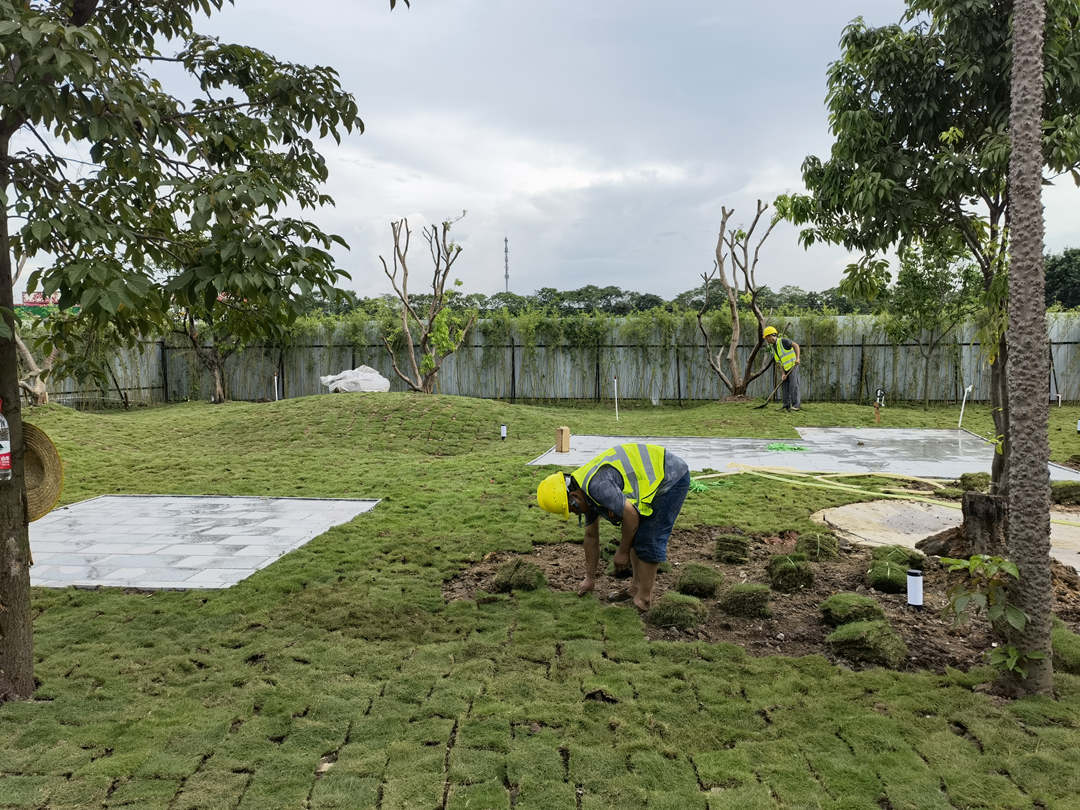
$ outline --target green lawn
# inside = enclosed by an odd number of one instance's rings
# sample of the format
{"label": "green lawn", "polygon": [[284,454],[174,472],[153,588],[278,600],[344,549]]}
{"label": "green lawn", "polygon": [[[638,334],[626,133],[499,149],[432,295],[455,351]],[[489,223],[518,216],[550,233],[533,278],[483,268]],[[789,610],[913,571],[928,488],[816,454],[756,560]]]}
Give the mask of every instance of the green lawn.
{"label": "green lawn", "polygon": [[[490,552],[580,538],[580,530],[533,507],[535,485],[545,472],[523,464],[552,445],[558,424],[580,433],[795,436],[792,424],[871,426],[872,408],[814,403],[795,416],[735,403],[676,408],[624,405],[617,425],[609,408],[524,406],[459,398],[384,394],[323,396],[263,404],[181,405],[123,413],[88,414],[51,406],[27,414],[54,438],[66,463],[65,503],[105,493],[234,494],[384,498],[375,510],[329,532],[228,591],[146,593],[38,589],[34,591],[37,691],[35,701],[0,706],[0,807],[26,808],[543,808],[795,808],[1076,807],[1080,789],[1080,678],[1059,674],[1059,698],[1002,703],[973,688],[989,678],[988,671],[900,674],[885,670],[849,671],[818,657],[752,659],[731,645],[646,642],[636,611],[545,590],[487,602],[443,604],[440,583]],[[740,475],[718,493],[689,498],[678,525],[723,524],[754,531],[806,528],[809,513],[848,497],[828,490],[765,491],[758,480]],[[1056,460],[1080,452],[1079,407],[1052,409],[1051,442]],[[958,410],[888,407],[883,426],[955,427]],[[970,406],[964,425],[989,433],[989,410]]]}

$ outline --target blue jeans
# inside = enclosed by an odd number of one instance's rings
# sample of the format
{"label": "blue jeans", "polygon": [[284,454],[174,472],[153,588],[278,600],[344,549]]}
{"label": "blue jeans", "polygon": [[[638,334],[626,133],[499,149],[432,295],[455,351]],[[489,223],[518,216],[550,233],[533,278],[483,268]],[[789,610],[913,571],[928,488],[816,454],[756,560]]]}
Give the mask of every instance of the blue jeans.
{"label": "blue jeans", "polygon": [[690,476],[688,471],[669,490],[658,497],[652,503],[653,511],[649,516],[641,518],[632,546],[639,559],[651,563],[660,563],[665,561],[667,544],[676,519],[681,510],[684,501],[689,489]]}

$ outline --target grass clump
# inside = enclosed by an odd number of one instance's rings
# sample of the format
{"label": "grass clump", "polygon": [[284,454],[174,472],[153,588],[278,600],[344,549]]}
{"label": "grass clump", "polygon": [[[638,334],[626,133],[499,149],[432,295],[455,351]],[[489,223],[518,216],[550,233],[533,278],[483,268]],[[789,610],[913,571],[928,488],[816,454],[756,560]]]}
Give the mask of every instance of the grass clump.
{"label": "grass clump", "polygon": [[885,619],[884,611],[874,598],[851,592],[842,592],[830,596],[819,605],[825,622],[833,627],[853,622]]}
{"label": "grass clump", "polygon": [[986,492],[989,488],[991,476],[987,473],[983,472],[971,472],[961,474],[958,480],[959,488],[963,491],[967,491]]}
{"label": "grass clump", "polygon": [[907,568],[889,560],[881,560],[872,563],[866,575],[866,581],[869,588],[885,593],[901,593],[906,592],[907,582]]}
{"label": "grass clump", "polygon": [[749,558],[749,538],[743,535],[731,534],[723,534],[717,537],[714,553],[714,557],[720,562],[732,564],[746,563]]}
{"label": "grass clump", "polygon": [[1051,635],[1053,664],[1054,670],[1080,676],[1080,635],[1071,631],[1065,623],[1055,616],[1053,620]]}
{"label": "grass clump", "polygon": [[645,615],[646,621],[653,625],[663,627],[675,627],[682,630],[687,630],[693,628],[705,618],[707,611],[699,599],[688,595],[669,591],[664,594]]}
{"label": "grass clump", "polygon": [[711,567],[695,563],[690,563],[683,567],[675,586],[676,590],[680,593],[701,598],[714,597],[718,591],[723,579],[723,575]]}
{"label": "grass clump", "polygon": [[536,564],[523,560],[512,560],[499,567],[492,582],[492,590],[497,593],[505,593],[517,590],[523,590],[528,591],[535,590],[544,584],[544,577],[542,571]]}
{"label": "grass clump", "polygon": [[721,596],[718,606],[722,611],[730,615],[754,618],[766,618],[772,615],[769,606],[770,590],[766,585],[754,583],[742,583],[734,586]]}
{"label": "grass clump", "polygon": [[843,625],[826,637],[826,642],[836,653],[853,662],[878,664],[892,668],[898,667],[907,655],[907,647],[895,630],[884,620],[850,622]]}
{"label": "grass clump", "polygon": [[874,546],[871,553],[872,563],[887,561],[906,568],[914,568],[924,570],[926,559],[921,552],[903,545]]}
{"label": "grass clump", "polygon": [[784,592],[793,592],[812,585],[814,578],[813,572],[804,554],[796,552],[788,555],[776,555],[771,557],[767,565],[767,570],[771,585],[773,589]]}
{"label": "grass clump", "polygon": [[1055,482],[1051,482],[1051,499],[1054,504],[1065,505],[1080,505],[1080,482],[1070,481],[1059,481]]}
{"label": "grass clump", "polygon": [[816,562],[837,557],[839,550],[838,538],[833,534],[828,532],[812,532],[800,535],[795,548],[797,552],[805,555],[806,559]]}

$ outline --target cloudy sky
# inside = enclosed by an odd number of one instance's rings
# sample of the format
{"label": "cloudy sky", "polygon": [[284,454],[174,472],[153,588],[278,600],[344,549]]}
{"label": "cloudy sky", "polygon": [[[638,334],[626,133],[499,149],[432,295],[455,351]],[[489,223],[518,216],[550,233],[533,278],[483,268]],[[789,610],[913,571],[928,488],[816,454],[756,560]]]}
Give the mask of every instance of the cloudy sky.
{"label": "cloudy sky", "polygon": [[[699,284],[699,273],[710,270],[722,206],[735,208],[735,222],[749,224],[757,200],[802,189],[799,166],[806,154],[826,154],[830,144],[824,107],[825,73],[845,24],[861,14],[871,25],[896,22],[904,6],[900,0],[760,0],[737,2],[700,0],[417,0],[390,13],[388,0],[235,0],[235,5],[201,24],[205,32],[266,49],[283,60],[335,66],[346,89],[356,97],[367,131],[323,148],[330,167],[329,191],[338,206],[317,216],[322,227],[343,235],[352,248],[338,257],[362,295],[390,292],[377,257],[390,254],[389,220],[407,215],[414,228],[468,211],[455,230],[464,249],[456,267],[465,291],[491,294],[504,289],[503,237],[510,238],[510,290],[524,294],[545,286],[569,289],[592,283],[671,296]],[[818,290],[837,284],[848,256],[827,246],[805,251],[797,244],[795,228],[779,225],[764,250],[758,277],[775,289],[787,283]],[[1068,182],[1046,194],[1048,250],[1080,245],[1080,193]],[[426,255],[415,240],[414,274]]]}

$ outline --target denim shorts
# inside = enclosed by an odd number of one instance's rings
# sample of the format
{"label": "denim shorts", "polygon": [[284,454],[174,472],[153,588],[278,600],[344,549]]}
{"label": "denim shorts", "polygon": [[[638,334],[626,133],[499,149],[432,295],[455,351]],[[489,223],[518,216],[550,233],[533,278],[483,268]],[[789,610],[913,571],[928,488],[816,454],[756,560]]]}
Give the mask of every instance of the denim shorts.
{"label": "denim shorts", "polygon": [[690,476],[688,471],[667,491],[652,502],[653,511],[649,516],[641,518],[632,546],[639,559],[651,563],[660,563],[666,561],[666,548],[672,529],[689,489]]}

